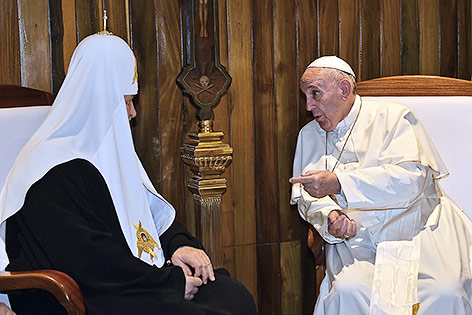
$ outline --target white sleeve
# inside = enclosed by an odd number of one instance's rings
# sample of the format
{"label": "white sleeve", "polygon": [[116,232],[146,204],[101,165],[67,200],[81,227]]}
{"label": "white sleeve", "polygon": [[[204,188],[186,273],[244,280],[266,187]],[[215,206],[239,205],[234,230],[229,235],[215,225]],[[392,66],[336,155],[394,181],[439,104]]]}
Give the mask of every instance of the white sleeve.
{"label": "white sleeve", "polygon": [[422,192],[425,182],[427,174],[427,168],[418,162],[404,162],[397,165],[391,164],[387,164],[344,172],[340,170],[335,171],[341,186],[348,205],[348,209],[373,209],[380,210],[392,208],[405,208]]}
{"label": "white sleeve", "polygon": [[294,189],[298,190],[296,198],[292,198],[291,203],[293,204],[297,204],[300,216],[308,222],[315,228],[325,241],[331,244],[343,242],[345,239],[337,238],[335,237],[328,232],[328,216],[331,211],[336,210],[342,210],[337,203],[328,196],[321,198],[314,198],[305,191],[300,183],[292,184],[292,192]]}

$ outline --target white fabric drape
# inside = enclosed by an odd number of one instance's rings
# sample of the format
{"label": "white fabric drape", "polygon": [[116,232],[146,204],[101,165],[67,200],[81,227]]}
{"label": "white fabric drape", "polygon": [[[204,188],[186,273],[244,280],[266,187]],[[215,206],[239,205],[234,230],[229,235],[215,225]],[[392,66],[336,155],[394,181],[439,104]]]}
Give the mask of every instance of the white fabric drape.
{"label": "white fabric drape", "polygon": [[[160,245],[159,237],[171,224],[175,216],[174,208],[156,192],[135,152],[124,99],[124,95],[135,95],[138,90],[135,57],[128,45],[117,36],[96,34],[88,37],[81,42],[76,49],[71,60],[67,75],[47,117],[22,150],[10,171],[0,195],[0,217],[2,224],[2,243],[0,247],[0,266],[3,270],[9,262],[5,251],[4,234],[5,220],[20,209],[29,188],[54,166],[76,158],[87,159],[101,172],[109,188],[123,233],[133,254],[138,258],[136,227],[141,220],[142,225]],[[164,258],[162,250],[155,248],[156,259],[151,260],[150,255],[143,251],[141,259],[151,264],[163,266]]]}
{"label": "white fabric drape", "polygon": [[[364,101],[358,96],[348,116],[331,132],[325,133],[314,120],[300,130],[294,162],[293,176],[297,176],[309,170],[332,170],[346,141],[346,145],[335,171],[343,191],[336,196],[339,205],[328,197],[314,198],[307,193],[300,184],[293,184],[291,203],[297,204],[301,216],[315,227],[323,238],[329,243],[326,248],[326,276],[321,286],[315,314],[410,314],[415,303],[420,301],[420,314],[439,314],[446,309],[460,310],[456,314],[468,314],[471,303],[471,271],[470,244],[472,224],[457,206],[442,194],[437,181],[448,174],[446,167],[418,119],[407,107],[397,103]],[[327,232],[327,216],[331,210],[342,209],[358,224],[357,236],[347,240],[334,237]],[[431,292],[427,283],[428,279],[435,279],[436,288],[445,285],[445,278],[457,288],[454,294]],[[454,253],[439,265],[440,255],[434,256],[443,251]],[[433,298],[440,300],[448,307],[438,308]],[[454,225],[462,227],[453,234]],[[352,127],[351,138],[347,138]],[[461,269],[455,268],[459,262]]]}

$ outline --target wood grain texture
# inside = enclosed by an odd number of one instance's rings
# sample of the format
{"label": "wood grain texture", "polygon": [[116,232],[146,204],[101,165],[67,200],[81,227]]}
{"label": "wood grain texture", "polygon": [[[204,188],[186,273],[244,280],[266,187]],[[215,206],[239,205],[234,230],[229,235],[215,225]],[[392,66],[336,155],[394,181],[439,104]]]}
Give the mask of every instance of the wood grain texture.
{"label": "wood grain texture", "polygon": [[62,24],[63,32],[63,60],[65,73],[66,73],[74,50],[78,43],[77,39],[76,16],[76,9],[75,0],[62,0],[62,18],[63,26]]}
{"label": "wood grain texture", "polygon": [[34,6],[27,0],[18,0],[18,8],[20,23],[19,27],[20,31],[21,70],[21,85],[46,91],[51,92],[51,61],[49,39],[49,30],[48,19],[43,18],[48,16],[48,4],[47,0],[40,0],[36,1]]}
{"label": "wood grain texture", "polygon": [[472,81],[446,77],[418,75],[405,75],[401,76],[385,77],[358,83],[357,86],[359,95],[380,96],[384,96],[388,95],[395,96],[472,96]]}
{"label": "wood grain texture", "polygon": [[402,0],[401,5],[401,33],[402,43],[401,60],[402,74],[418,74],[420,66],[420,31],[419,8],[419,0]]}
{"label": "wood grain texture", "polygon": [[[278,237],[280,241],[299,240],[304,237],[301,233],[298,216],[298,214],[292,212],[290,207],[291,185],[288,181],[292,174],[292,161],[295,150],[298,132],[298,124],[294,123],[298,120],[297,103],[293,100],[297,100],[299,87],[298,82],[296,40],[295,0],[280,0],[275,2],[275,68],[276,83],[275,87],[276,111],[276,137],[272,136],[276,139],[277,159],[275,166],[279,169],[274,172],[278,177],[276,183],[278,187],[278,195],[279,223],[280,229]],[[267,215],[270,215],[267,210],[266,211]],[[269,133],[266,137],[270,137]]]}
{"label": "wood grain texture", "polygon": [[227,2],[227,9],[230,14],[228,21],[228,35],[231,40],[229,44],[229,70],[233,80],[230,89],[229,96],[231,100],[231,145],[234,150],[232,168],[237,177],[233,176],[233,201],[235,224],[235,245],[252,244],[256,243],[255,195],[255,172],[254,132],[253,128],[254,122],[252,66],[252,53],[250,44],[251,40],[251,0],[232,0]]}
{"label": "wood grain texture", "polygon": [[182,102],[182,94],[175,81],[181,70],[180,64],[181,60],[180,47],[180,22],[179,15],[180,9],[178,1],[163,1],[157,1],[157,30],[159,55],[158,64],[158,68],[159,74],[158,78],[159,92],[159,124],[161,135],[161,155],[162,193],[173,205],[177,212],[180,220],[184,215],[183,211],[185,207],[182,197],[186,188],[183,181],[184,169],[180,159],[180,148],[183,143]]}
{"label": "wood grain texture", "polygon": [[[274,47],[277,41],[273,36],[265,36],[274,30],[274,8],[271,2],[257,1],[253,3],[254,66],[254,114],[255,164],[258,174],[265,174],[265,176],[255,176],[257,235],[258,244],[278,241],[279,234],[279,217],[277,213],[278,206],[277,167],[277,139],[276,135],[277,123],[276,119],[275,74],[274,64],[275,54]],[[274,32],[277,34],[277,27]]]}
{"label": "wood grain texture", "polygon": [[381,8],[382,12],[381,33],[382,31],[381,42],[381,76],[388,76],[401,74],[401,0],[383,0]]}
{"label": "wood grain texture", "polygon": [[458,15],[457,17],[458,11],[457,0],[440,0],[440,45],[441,49],[440,62],[440,75],[452,77],[456,77],[458,74],[457,61],[458,63]]}
{"label": "wood grain texture", "polygon": [[439,27],[439,0],[419,0],[419,13],[421,38],[420,63],[420,74],[439,74],[440,71]]}
{"label": "wood grain texture", "polygon": [[281,285],[274,285],[274,277],[281,271],[280,260],[280,248],[278,243],[269,243],[267,244],[257,244],[257,268],[258,290],[258,310],[260,315],[277,314],[281,312]]}
{"label": "wood grain texture", "polygon": [[2,35],[2,45],[0,45],[0,83],[6,83],[14,85],[19,85],[21,81],[20,45],[18,27],[18,9],[16,0],[4,0],[0,8],[0,31]]}
{"label": "wood grain texture", "polygon": [[6,291],[10,291],[26,289],[37,289],[44,290],[52,294],[60,304],[64,307],[68,314],[75,315],[83,315],[86,311],[81,290],[75,281],[69,276],[62,272],[54,270],[42,270],[40,271],[10,272],[2,271],[0,273],[0,292],[5,293]]}
{"label": "wood grain texture", "polygon": [[258,298],[258,270],[256,251],[255,177],[254,120],[253,83],[251,39],[251,0],[232,0],[226,2],[226,12],[228,12],[227,35],[230,40],[228,44],[228,68],[232,81],[228,95],[230,102],[229,108],[231,112],[230,144],[233,148],[232,177],[233,207],[236,254],[235,258],[236,278],[247,285],[261,308]]}
{"label": "wood grain texture", "polygon": [[[120,37],[126,41],[128,40],[128,34],[129,30],[127,28],[127,20],[126,11],[125,0],[103,0],[103,8],[107,10],[107,30],[111,31],[115,35]],[[101,13],[100,11],[100,16],[104,16]]]}
{"label": "wood grain texture", "polygon": [[300,241],[289,241],[280,243],[280,255],[281,277],[281,309],[280,313],[288,315],[295,314],[303,314],[303,294],[299,289],[302,285],[302,262],[300,260],[301,254]]}
{"label": "wood grain texture", "polygon": [[[181,68],[190,62],[190,43],[188,39],[190,38],[192,31],[190,28],[190,16],[191,0],[180,0],[180,13],[181,35],[182,50],[181,63]],[[188,182],[192,178],[193,174],[188,167],[185,171],[186,175],[184,179],[184,186],[188,189],[184,189],[184,197],[185,209],[184,214],[180,214],[179,220],[183,222],[189,230],[191,232],[195,235],[196,229],[195,222],[196,218],[195,213],[195,207],[193,195],[188,188]],[[196,109],[190,102],[189,97],[183,97],[182,107],[183,121],[184,143],[190,140],[188,136],[189,133],[194,133],[198,131],[198,123],[196,115]],[[226,233],[224,229],[223,241],[224,243]]]}
{"label": "wood grain texture", "polygon": [[52,94],[56,95],[60,88],[65,77],[63,47],[64,29],[62,5],[62,0],[49,0],[50,33],[51,49],[51,66]]}
{"label": "wood grain texture", "polygon": [[361,70],[360,75],[358,74],[357,79],[358,81],[378,77],[381,75],[381,69],[380,32],[380,3],[377,1],[361,0],[361,8],[360,12],[361,16],[362,31],[361,36]]}
{"label": "wood grain texture", "polygon": [[16,85],[5,85],[1,84],[0,87],[0,108],[32,106],[47,105],[51,105],[53,101],[53,96],[48,92],[40,90],[23,87]]}
{"label": "wood grain texture", "polygon": [[472,2],[468,0],[458,0],[458,47],[458,60],[457,64],[458,68],[458,73],[457,77],[459,78],[471,80],[472,78],[471,63],[472,53],[472,49],[471,44],[467,45],[470,41],[472,28],[471,19],[471,14]]}
{"label": "wood grain texture", "polygon": [[133,50],[137,59],[138,73],[139,94],[135,105],[138,112],[135,125],[133,123],[133,137],[138,154],[152,182],[158,191],[162,192],[161,169],[161,135],[159,123],[159,113],[158,108],[159,100],[158,61],[157,56],[158,56],[155,18],[157,13],[154,3],[149,1],[134,1],[131,6],[130,10],[131,14],[131,19]]}
{"label": "wood grain texture", "polygon": [[339,36],[338,32],[339,28],[338,22],[339,20],[338,5],[338,1],[326,0],[319,0],[319,39],[320,55],[335,55],[338,53],[339,43]]}
{"label": "wood grain texture", "polygon": [[101,8],[101,0],[76,0],[76,12],[77,20],[76,24],[77,30],[77,42],[79,42],[87,36],[95,33],[99,31],[101,27],[102,23],[100,19],[99,8]]}
{"label": "wood grain texture", "polygon": [[[298,75],[300,78],[306,68],[306,66],[319,56],[318,43],[318,31],[317,6],[315,1],[299,1],[297,5],[297,9],[298,41],[297,51],[298,55]],[[312,115],[305,108],[305,97],[297,87],[298,98],[297,96],[299,112],[298,123],[300,128],[312,119]]]}
{"label": "wood grain texture", "polygon": [[[226,178],[227,189],[223,196],[222,209],[223,216],[227,216],[227,220],[223,225],[223,238],[222,240],[223,246],[234,246],[235,242],[235,226],[233,206],[233,200],[232,175],[233,177],[232,166],[227,167],[222,177]],[[220,100],[219,104],[214,109],[215,118],[214,123],[214,130],[223,132],[224,136],[223,141],[225,143],[230,143],[231,127],[231,115],[230,100],[227,92]],[[227,27],[228,21],[226,1],[218,1],[218,16],[219,38],[219,44],[220,62],[228,71],[228,34]]]}
{"label": "wood grain texture", "polygon": [[[255,182],[257,237],[257,244],[271,244],[270,248],[277,252],[278,246],[280,221],[278,212],[279,204],[278,200],[277,169],[277,133],[276,103],[277,99],[275,95],[276,83],[276,57],[279,51],[274,46],[279,44],[277,34],[279,21],[276,19],[282,19],[274,10],[279,4],[267,1],[254,1],[253,5],[254,67],[254,111],[255,165],[256,173]],[[259,272],[261,266],[273,266],[274,255],[265,255],[266,247],[257,246],[257,257],[259,309],[261,314],[270,314],[275,310],[263,293],[266,288],[272,288],[271,293],[278,297],[281,280],[278,270]],[[266,34],[271,34],[275,31],[274,37]]]}
{"label": "wood grain texture", "polygon": [[351,65],[352,68],[356,74],[360,74],[360,56],[359,52],[360,38],[359,0],[339,0],[340,20],[340,43],[339,56]]}
{"label": "wood grain texture", "polygon": [[[233,275],[235,278],[245,285],[254,298],[256,304],[260,311],[263,307],[260,302],[258,287],[258,283],[259,265],[255,262],[257,261],[258,253],[256,247],[258,245],[254,244],[240,245],[234,247],[235,256],[234,259],[236,271]],[[260,315],[264,314],[263,312],[259,312]]]}

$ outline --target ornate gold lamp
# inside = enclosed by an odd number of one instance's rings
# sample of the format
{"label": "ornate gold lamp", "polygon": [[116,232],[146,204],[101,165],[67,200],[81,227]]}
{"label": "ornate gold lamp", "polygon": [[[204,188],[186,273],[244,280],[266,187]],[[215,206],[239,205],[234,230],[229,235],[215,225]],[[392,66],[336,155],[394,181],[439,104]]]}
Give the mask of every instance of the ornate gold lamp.
{"label": "ornate gold lamp", "polygon": [[229,145],[222,142],[224,134],[213,130],[214,108],[219,102],[221,97],[227,90],[232,80],[224,66],[220,65],[219,56],[217,9],[217,0],[188,0],[188,13],[186,17],[190,32],[186,45],[187,49],[188,63],[182,70],[176,81],[184,93],[195,107],[198,121],[198,132],[189,134],[190,140],[181,147],[181,156],[183,160],[190,168],[194,175],[190,180],[188,186],[194,196],[196,215],[196,230],[197,236],[203,243],[212,260],[215,267],[222,267],[221,242],[221,210],[222,196],[226,189],[226,180],[221,176],[232,159],[232,149]]}

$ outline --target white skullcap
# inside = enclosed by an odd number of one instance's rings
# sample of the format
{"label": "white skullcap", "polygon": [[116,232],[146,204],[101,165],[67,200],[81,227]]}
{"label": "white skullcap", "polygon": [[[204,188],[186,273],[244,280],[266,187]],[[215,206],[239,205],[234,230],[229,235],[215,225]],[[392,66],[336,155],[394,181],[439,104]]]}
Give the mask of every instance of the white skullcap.
{"label": "white skullcap", "polygon": [[323,56],[316,59],[306,67],[309,68],[316,67],[327,68],[331,68],[339,70],[351,75],[355,78],[356,76],[350,65],[346,62],[340,58],[336,56]]}

